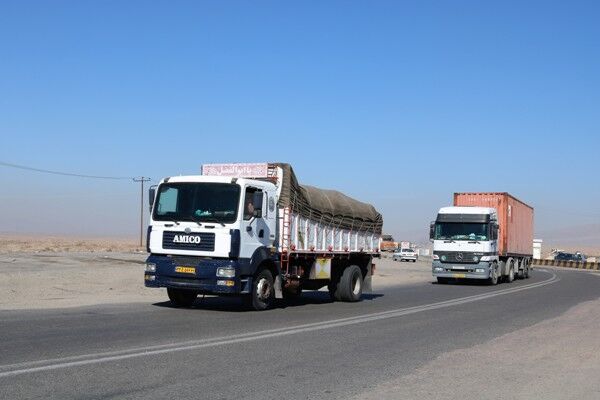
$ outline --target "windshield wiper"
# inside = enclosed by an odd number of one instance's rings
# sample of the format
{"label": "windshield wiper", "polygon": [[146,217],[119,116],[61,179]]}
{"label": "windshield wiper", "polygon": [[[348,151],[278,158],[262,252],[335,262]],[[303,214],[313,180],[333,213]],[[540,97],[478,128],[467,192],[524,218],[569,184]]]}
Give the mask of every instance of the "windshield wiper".
{"label": "windshield wiper", "polygon": [[199,225],[197,226],[202,226],[202,224],[199,219],[194,219],[196,218],[192,215],[191,217],[190,215],[190,218],[192,221],[197,223]]}
{"label": "windshield wiper", "polygon": [[475,241],[470,241],[467,243],[474,244],[480,244],[481,242],[477,240],[473,240]]}
{"label": "windshield wiper", "polygon": [[173,222],[174,223],[176,224],[174,225],[180,225],[180,222],[175,219],[171,218],[169,218],[169,221]]}
{"label": "windshield wiper", "polygon": [[209,218],[203,218],[204,222],[214,222],[219,224],[223,227],[225,227],[225,224],[221,221],[216,218],[212,217],[207,217]]}
{"label": "windshield wiper", "polygon": [[455,243],[455,240],[449,239],[448,240],[444,240],[444,243]]}

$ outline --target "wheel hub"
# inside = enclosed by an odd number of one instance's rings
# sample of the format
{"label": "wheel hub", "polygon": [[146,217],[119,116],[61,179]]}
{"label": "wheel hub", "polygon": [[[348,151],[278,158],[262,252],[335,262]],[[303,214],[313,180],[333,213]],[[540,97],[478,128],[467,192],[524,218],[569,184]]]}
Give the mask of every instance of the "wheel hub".
{"label": "wheel hub", "polygon": [[269,298],[271,293],[271,287],[270,283],[267,279],[263,278],[262,277],[257,284],[257,297],[261,300],[265,300]]}

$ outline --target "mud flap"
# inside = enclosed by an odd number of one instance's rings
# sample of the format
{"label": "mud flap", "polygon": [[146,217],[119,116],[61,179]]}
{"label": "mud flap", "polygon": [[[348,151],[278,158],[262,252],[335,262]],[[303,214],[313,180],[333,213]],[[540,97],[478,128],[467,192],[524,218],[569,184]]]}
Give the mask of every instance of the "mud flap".
{"label": "mud flap", "polygon": [[277,299],[281,299],[283,298],[282,287],[282,278],[280,274],[278,274],[275,278],[274,282],[275,298]]}

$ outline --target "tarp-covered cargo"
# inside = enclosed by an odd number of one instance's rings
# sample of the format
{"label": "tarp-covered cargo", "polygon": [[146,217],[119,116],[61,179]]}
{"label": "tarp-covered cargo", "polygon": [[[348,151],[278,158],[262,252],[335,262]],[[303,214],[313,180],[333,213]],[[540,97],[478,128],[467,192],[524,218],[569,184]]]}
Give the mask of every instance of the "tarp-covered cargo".
{"label": "tarp-covered cargo", "polygon": [[281,195],[279,199],[279,207],[289,207],[293,212],[326,226],[353,231],[370,232],[380,234],[382,229],[383,221],[381,214],[371,205],[354,199],[334,190],[328,190],[299,184],[291,166],[285,163],[275,163],[271,165],[279,167],[283,170]]}

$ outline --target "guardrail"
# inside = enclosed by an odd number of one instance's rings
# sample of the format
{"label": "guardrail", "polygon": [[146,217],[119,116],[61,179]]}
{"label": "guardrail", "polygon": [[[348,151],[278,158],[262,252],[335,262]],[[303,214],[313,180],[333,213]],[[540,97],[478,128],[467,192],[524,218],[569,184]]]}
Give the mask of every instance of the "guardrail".
{"label": "guardrail", "polygon": [[562,261],[542,259],[533,259],[533,265],[544,266],[555,266],[569,268],[591,270],[600,270],[600,263],[596,262],[586,262],[566,261]]}

